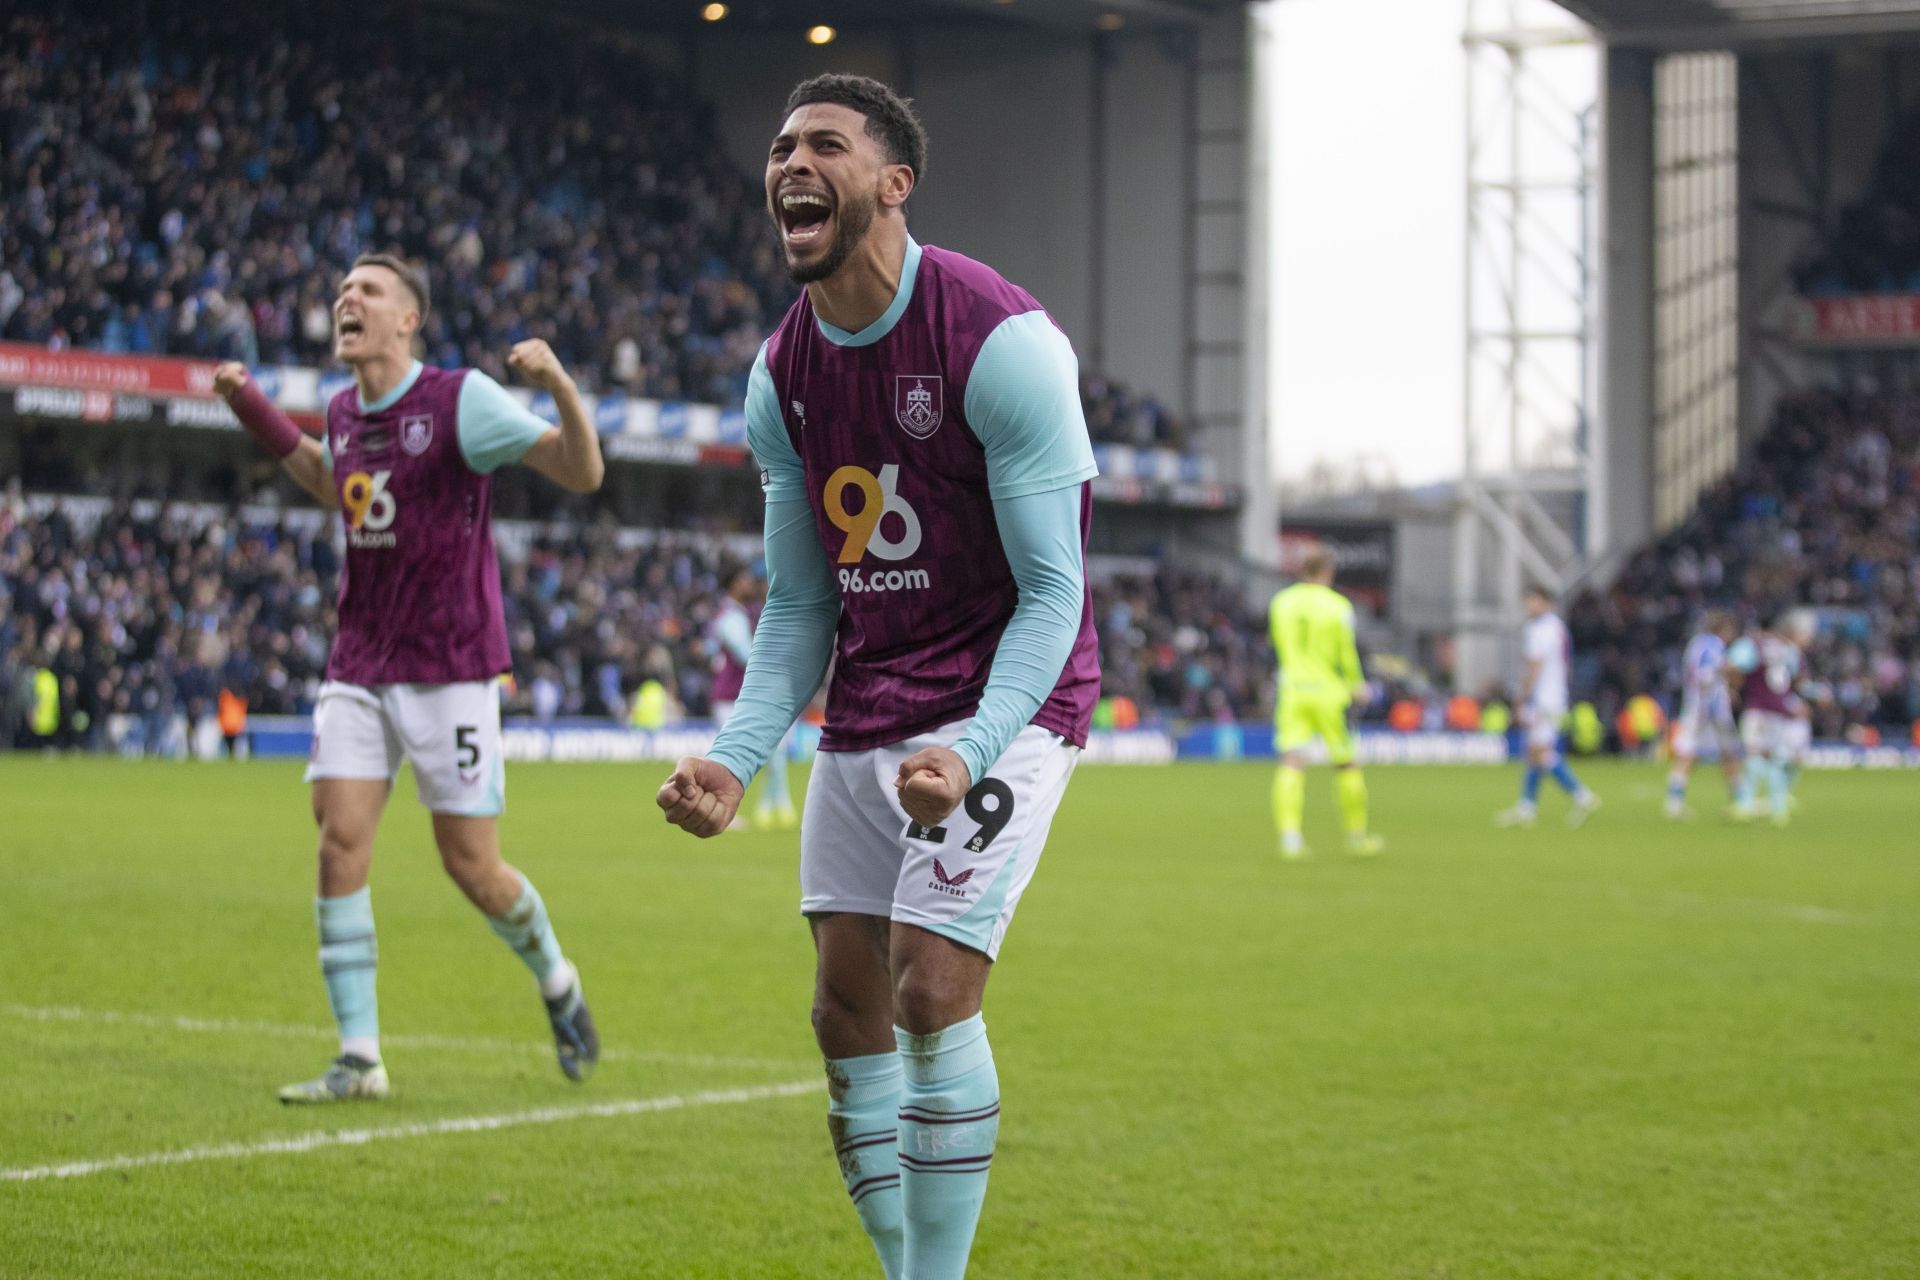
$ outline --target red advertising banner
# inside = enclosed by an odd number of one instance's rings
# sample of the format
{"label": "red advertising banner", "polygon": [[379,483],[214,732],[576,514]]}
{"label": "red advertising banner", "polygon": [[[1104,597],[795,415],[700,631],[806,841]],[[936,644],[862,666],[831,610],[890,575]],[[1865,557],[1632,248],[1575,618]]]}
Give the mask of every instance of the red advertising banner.
{"label": "red advertising banner", "polygon": [[1887,295],[1859,295],[1808,300],[1802,324],[1802,337],[1807,343],[1836,346],[1897,346],[1920,345],[1920,294],[1891,294]]}
{"label": "red advertising banner", "polygon": [[0,385],[55,387],[86,391],[212,398],[215,362],[167,358],[125,356],[73,350],[57,351],[34,345],[0,342]]}

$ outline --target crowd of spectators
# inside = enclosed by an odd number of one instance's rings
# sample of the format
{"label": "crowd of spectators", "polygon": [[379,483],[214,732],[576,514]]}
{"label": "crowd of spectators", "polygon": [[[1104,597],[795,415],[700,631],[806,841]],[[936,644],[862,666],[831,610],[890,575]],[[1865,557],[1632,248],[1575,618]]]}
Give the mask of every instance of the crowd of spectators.
{"label": "crowd of spectators", "polygon": [[[0,22],[0,327],[0,338],[55,346],[316,366],[331,353],[331,283],[363,249],[393,249],[427,265],[435,299],[422,336],[430,363],[475,365],[504,380],[503,353],[526,336],[545,337],[587,386],[661,399],[738,405],[758,345],[793,297],[763,210],[760,183],[728,160],[709,107],[636,51],[607,40],[501,41],[467,29],[454,41],[415,11],[322,9],[269,0],[237,10],[198,5],[122,6],[98,0],[32,1]],[[1092,376],[1083,390],[1096,441],[1181,449],[1185,431],[1162,403]]]}
{"label": "crowd of spectators", "polygon": [[1591,694],[1608,719],[1634,693],[1651,692],[1670,708],[1677,705],[1680,653],[1705,609],[1727,607],[1749,624],[1768,623],[1794,608],[1812,610],[1819,622],[1808,663],[1813,676],[1815,732],[1824,739],[1886,731],[1905,741],[1908,726],[1920,718],[1920,539],[1920,391],[1855,389],[1809,391],[1784,400],[1769,431],[1737,469],[1710,491],[1686,522],[1635,556],[1610,589],[1577,598],[1568,613],[1576,657],[1575,687]]}
{"label": "crowd of spectators", "polygon": [[9,192],[0,229],[0,335],[16,340],[116,350],[316,364],[330,351],[330,282],[361,250],[393,248],[429,264],[437,303],[423,333],[429,360],[502,372],[502,354],[521,337],[545,336],[589,384],[667,399],[737,402],[758,343],[790,298],[754,182],[726,159],[707,109],[634,51],[576,38],[505,41],[471,28],[455,42],[427,27],[420,10],[351,12],[265,0],[239,9],[192,5],[30,4],[0,27],[0,184]]}
{"label": "crowd of spectators", "polygon": [[[333,631],[339,561],[333,528],[310,511],[251,517],[229,506],[216,518],[116,504],[96,519],[78,520],[60,509],[30,517],[17,497],[0,506],[0,743],[179,754],[192,750],[194,727],[213,721],[222,689],[243,700],[252,714],[301,714],[312,708]],[[566,534],[500,539],[503,593],[514,671],[506,710],[535,717],[580,716],[624,723],[643,682],[659,682],[672,718],[709,716],[714,653],[706,633],[730,566],[744,559],[741,541],[711,535],[667,534],[641,541],[608,525],[585,525]],[[1126,697],[1148,717],[1223,720],[1263,714],[1271,708],[1273,672],[1261,625],[1219,579],[1165,570],[1155,577],[1110,577],[1094,590],[1108,697]],[[44,670],[58,683],[58,723],[34,728],[35,680]]]}

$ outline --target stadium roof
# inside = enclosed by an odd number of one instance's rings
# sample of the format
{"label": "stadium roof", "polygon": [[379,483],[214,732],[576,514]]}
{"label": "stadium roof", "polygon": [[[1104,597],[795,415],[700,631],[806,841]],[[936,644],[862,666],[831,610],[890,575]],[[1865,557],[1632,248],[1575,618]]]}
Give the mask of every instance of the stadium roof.
{"label": "stadium roof", "polygon": [[[727,26],[803,28],[817,22],[853,30],[859,27],[897,27],[922,22],[980,21],[1053,28],[1057,30],[1154,29],[1194,24],[1221,10],[1244,7],[1249,0],[728,0]],[[662,30],[692,30],[707,26],[701,15],[704,0],[548,0],[544,6],[611,28]]]}
{"label": "stadium roof", "polygon": [[1756,44],[1920,32],[1920,0],[1558,0],[1565,7],[1597,29],[1607,42],[1665,49],[1742,47]]}

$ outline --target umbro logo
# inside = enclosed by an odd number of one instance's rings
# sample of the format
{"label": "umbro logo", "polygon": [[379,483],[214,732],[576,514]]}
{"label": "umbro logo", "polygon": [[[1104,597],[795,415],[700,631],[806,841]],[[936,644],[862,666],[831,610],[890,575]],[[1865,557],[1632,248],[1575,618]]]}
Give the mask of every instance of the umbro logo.
{"label": "umbro logo", "polygon": [[803,429],[806,424],[806,410],[804,404],[797,399],[790,402],[791,410]]}
{"label": "umbro logo", "polygon": [[349,435],[343,431],[335,437],[334,450],[335,454],[343,454],[347,449],[349,441]]}

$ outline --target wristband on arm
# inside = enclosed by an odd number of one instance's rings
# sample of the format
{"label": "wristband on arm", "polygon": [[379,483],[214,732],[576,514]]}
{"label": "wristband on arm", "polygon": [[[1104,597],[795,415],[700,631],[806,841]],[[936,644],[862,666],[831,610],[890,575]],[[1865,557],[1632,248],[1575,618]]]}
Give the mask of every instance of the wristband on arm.
{"label": "wristband on arm", "polygon": [[304,435],[300,428],[268,399],[255,380],[250,377],[228,402],[244,428],[267,450],[282,461],[296,451]]}

